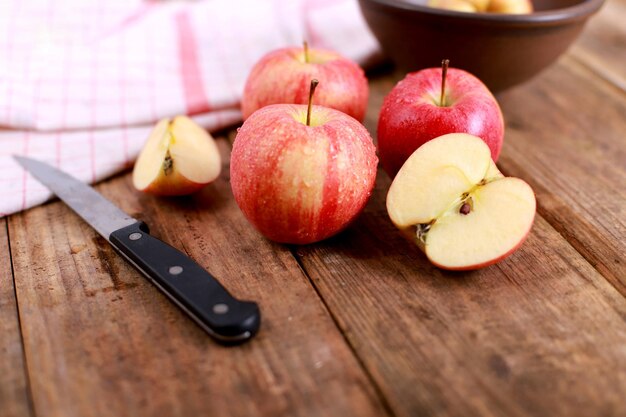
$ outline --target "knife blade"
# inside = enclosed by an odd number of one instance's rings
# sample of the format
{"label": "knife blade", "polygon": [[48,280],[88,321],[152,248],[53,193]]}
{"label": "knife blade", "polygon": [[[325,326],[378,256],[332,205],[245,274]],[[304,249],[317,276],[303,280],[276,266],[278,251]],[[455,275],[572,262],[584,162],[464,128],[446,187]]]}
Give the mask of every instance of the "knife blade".
{"label": "knife blade", "polygon": [[255,302],[237,300],[209,273],[186,255],[162,241],[150,235],[146,224],[131,217],[89,186],[66,173],[38,160],[14,155],[15,160],[38,180],[55,194],[111,244],[118,253],[134,266],[160,290],[184,311],[202,328],[219,342],[226,344],[238,344],[250,339],[257,333],[260,325],[260,310]]}

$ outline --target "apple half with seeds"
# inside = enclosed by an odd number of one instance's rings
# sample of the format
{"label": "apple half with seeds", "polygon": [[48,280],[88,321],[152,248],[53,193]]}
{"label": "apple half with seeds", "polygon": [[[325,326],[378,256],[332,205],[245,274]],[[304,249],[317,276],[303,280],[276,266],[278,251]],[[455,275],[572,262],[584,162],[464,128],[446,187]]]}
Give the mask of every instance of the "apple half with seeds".
{"label": "apple half with seeds", "polygon": [[172,119],[161,119],[152,131],[138,158],[133,171],[133,184],[138,190],[161,196],[171,196],[191,194],[213,181],[219,176],[221,169],[221,159],[216,143],[209,133],[186,116],[178,116]]}
{"label": "apple half with seeds", "polygon": [[424,144],[409,157],[396,176],[387,195],[387,209],[392,222],[414,240],[434,265],[447,270],[472,270],[491,265],[511,254],[519,247],[531,229],[536,211],[536,202],[534,193],[530,186],[521,179],[503,176],[491,158],[489,147],[478,137],[462,133],[454,133],[441,136]]}

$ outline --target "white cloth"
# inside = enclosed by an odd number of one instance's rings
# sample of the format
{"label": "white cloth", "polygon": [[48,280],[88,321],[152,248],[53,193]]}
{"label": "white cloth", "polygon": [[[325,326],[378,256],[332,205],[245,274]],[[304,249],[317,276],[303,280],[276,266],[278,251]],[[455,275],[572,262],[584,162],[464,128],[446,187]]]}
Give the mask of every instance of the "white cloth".
{"label": "white cloth", "polygon": [[240,122],[239,102],[247,74],[258,59],[272,49],[301,44],[306,38],[311,46],[332,49],[362,64],[378,52],[378,45],[366,26],[355,0],[209,0],[193,2],[167,2],[128,0],[12,0],[0,2],[0,161],[0,217],[40,204],[50,198],[51,193],[14,162],[10,155],[23,155],[47,161],[82,180],[93,183],[128,167],[134,160],[157,119],[187,113],[209,130],[215,130]]}

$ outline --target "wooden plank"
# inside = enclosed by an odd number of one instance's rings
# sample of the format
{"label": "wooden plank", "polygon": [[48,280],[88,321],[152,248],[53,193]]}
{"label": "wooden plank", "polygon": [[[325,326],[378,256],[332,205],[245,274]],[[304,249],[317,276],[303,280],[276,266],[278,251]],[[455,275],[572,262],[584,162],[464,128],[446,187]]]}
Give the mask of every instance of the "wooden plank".
{"label": "wooden plank", "polygon": [[28,387],[24,363],[23,350],[19,324],[13,279],[6,219],[0,219],[0,417],[20,417],[32,415],[28,399]]}
{"label": "wooden plank", "polygon": [[[568,56],[538,79],[500,97],[508,128],[501,164],[505,172],[523,177],[537,189],[540,212],[550,220],[550,224],[540,215],[529,238],[520,251],[498,265],[472,273],[447,273],[433,268],[415,246],[400,236],[387,217],[384,202],[390,179],[381,171],[374,194],[363,215],[342,235],[320,244],[298,248],[296,253],[302,265],[397,416],[433,415],[450,416],[625,415],[626,407],[623,401],[626,385],[626,301],[612,285],[624,291],[623,259],[625,236],[621,223],[623,219],[624,142],[622,138],[624,103],[618,92]],[[401,74],[374,80],[366,127],[374,133],[381,101]]]}
{"label": "wooden plank", "polygon": [[607,0],[598,14],[590,19],[581,37],[572,47],[571,54],[582,62],[603,78],[612,83],[620,89],[626,92],[626,66],[625,62],[626,48],[626,10],[626,0]]}
{"label": "wooden plank", "polygon": [[262,330],[253,342],[236,348],[220,347],[114,253],[109,245],[59,201],[9,218],[25,345],[35,407],[40,414],[53,417],[126,416],[347,416],[383,416],[387,414],[373,387],[288,248],[266,241],[246,222],[230,194],[227,165],[220,179],[192,198],[158,199],[133,191],[128,174],[105,183],[97,188],[127,212],[148,222],[154,234],[190,255],[219,278],[236,296],[260,302],[263,318]]}
{"label": "wooden plank", "polygon": [[617,416],[626,414],[623,398],[626,389],[626,300],[609,284],[542,218],[538,218],[532,233],[520,251],[495,266],[472,273],[446,273],[431,266],[415,245],[401,237],[389,220],[383,204],[389,182],[386,176],[380,175],[373,199],[357,222],[340,236],[317,245],[301,247],[295,252],[355,350],[377,383],[396,416],[522,416],[561,415],[586,417],[592,415]]}
{"label": "wooden plank", "polygon": [[503,152],[498,164],[506,174],[523,178],[531,184],[538,195],[539,211],[546,220],[622,293],[626,296],[626,264],[623,259],[626,249],[626,142],[623,137],[626,130],[626,101],[623,93],[603,81],[575,60],[566,56],[555,66],[527,85],[499,96],[507,127]]}

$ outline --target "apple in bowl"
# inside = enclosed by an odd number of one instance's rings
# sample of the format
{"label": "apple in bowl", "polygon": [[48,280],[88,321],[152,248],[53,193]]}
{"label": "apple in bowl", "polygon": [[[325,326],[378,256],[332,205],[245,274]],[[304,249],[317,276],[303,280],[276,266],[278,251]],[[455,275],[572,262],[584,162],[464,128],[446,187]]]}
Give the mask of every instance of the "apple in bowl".
{"label": "apple in bowl", "polygon": [[367,107],[369,91],[368,83],[363,71],[359,65],[333,51],[311,48],[305,42],[303,48],[295,47],[279,49],[266,54],[252,69],[245,84],[241,107],[244,120],[259,108],[272,104],[307,104],[310,79],[320,79],[320,85],[316,92],[316,104],[336,109],[353,117],[359,121],[363,121]]}
{"label": "apple in bowl", "polygon": [[[309,99],[309,105],[278,104],[266,106],[253,113],[239,129],[233,145],[230,170],[232,191],[238,205],[248,220],[267,238],[282,243],[305,244],[323,240],[343,230],[363,209],[372,191],[376,175],[377,159],[372,139],[367,130],[355,119],[337,110],[322,106],[313,106]],[[313,96],[314,82],[309,97]]]}
{"label": "apple in bowl", "polygon": [[488,5],[487,12],[510,14],[527,14],[533,12],[533,3],[529,0],[491,0]]}
{"label": "apple in bowl", "polygon": [[483,12],[509,14],[527,14],[533,12],[533,6],[531,0],[428,0],[427,5],[431,7],[456,11],[465,12]]}
{"label": "apple in bowl", "polygon": [[491,150],[491,158],[496,162],[502,147],[504,132],[504,123],[501,110],[495,98],[488,89],[480,80],[469,73],[462,70],[448,67],[448,60],[444,60],[441,68],[432,68],[410,73],[394,87],[384,100],[379,117],[377,134],[379,154],[382,166],[392,178],[411,154],[419,147],[430,140],[448,133],[467,133],[482,138]]}
{"label": "apple in bowl", "polygon": [[430,7],[449,10],[463,12],[476,12],[480,11],[476,5],[469,1],[465,0],[429,0],[426,4]]}
{"label": "apple in bowl", "polygon": [[484,141],[472,135],[459,133],[443,135],[423,145],[412,154],[395,177],[389,190],[386,203],[389,216],[393,223],[416,243],[434,265],[447,270],[469,270],[488,266],[508,256],[520,246],[531,229],[536,211],[535,196],[530,186],[520,179],[503,176],[497,168]]}

